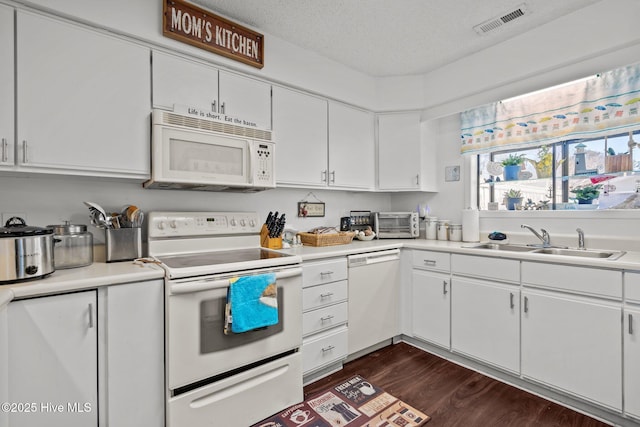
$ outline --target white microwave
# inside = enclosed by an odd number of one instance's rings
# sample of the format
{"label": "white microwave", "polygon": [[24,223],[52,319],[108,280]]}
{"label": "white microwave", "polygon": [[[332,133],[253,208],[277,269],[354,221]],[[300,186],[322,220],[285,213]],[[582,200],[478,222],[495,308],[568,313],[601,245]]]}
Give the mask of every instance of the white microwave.
{"label": "white microwave", "polygon": [[152,112],[151,171],[151,178],[143,184],[145,188],[160,189],[183,189],[209,191],[225,191],[256,192],[275,187],[275,145],[270,131],[244,127],[233,124],[156,109]]}

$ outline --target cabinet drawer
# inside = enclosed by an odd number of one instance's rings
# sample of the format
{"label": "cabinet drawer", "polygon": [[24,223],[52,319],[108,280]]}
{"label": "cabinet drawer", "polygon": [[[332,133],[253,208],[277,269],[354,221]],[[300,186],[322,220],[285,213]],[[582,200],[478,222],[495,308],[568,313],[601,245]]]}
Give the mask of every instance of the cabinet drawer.
{"label": "cabinet drawer", "polygon": [[451,262],[449,253],[428,251],[413,250],[413,268],[421,268],[440,271],[450,271]]}
{"label": "cabinet drawer", "polygon": [[323,333],[308,340],[303,340],[302,352],[303,360],[303,371],[305,374],[309,372],[314,371],[322,367],[338,361],[347,357],[347,342],[348,338],[347,331],[347,327],[345,326]]}
{"label": "cabinet drawer", "polygon": [[303,300],[303,311],[306,311],[333,304],[347,300],[348,296],[348,291],[347,280],[343,280],[336,282],[317,286],[307,287],[302,290]]}
{"label": "cabinet drawer", "polygon": [[609,270],[552,264],[546,264],[527,262],[522,262],[522,283],[525,285],[532,285],[545,288],[564,290],[589,295],[613,297],[618,299],[622,298],[622,271]]}
{"label": "cabinet drawer", "polygon": [[346,324],[348,313],[347,302],[343,302],[341,303],[309,311],[303,314],[303,336],[331,328],[339,325]]}
{"label": "cabinet drawer", "polygon": [[303,287],[305,287],[347,279],[347,262],[346,258],[342,258],[316,262],[314,262],[309,264],[303,263]]}
{"label": "cabinet drawer", "polygon": [[640,273],[630,273],[626,272],[624,281],[625,291],[625,296],[626,300],[631,302],[640,303]]}
{"label": "cabinet drawer", "polygon": [[461,275],[498,280],[506,282],[519,282],[520,278],[520,261],[516,260],[477,256],[453,254],[451,261],[451,267],[452,273]]}

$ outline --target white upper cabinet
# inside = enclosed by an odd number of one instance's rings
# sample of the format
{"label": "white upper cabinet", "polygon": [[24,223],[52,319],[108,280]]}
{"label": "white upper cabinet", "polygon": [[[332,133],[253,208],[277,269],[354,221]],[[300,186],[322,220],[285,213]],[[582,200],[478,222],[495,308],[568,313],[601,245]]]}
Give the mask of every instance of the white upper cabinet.
{"label": "white upper cabinet", "polygon": [[271,86],[263,82],[220,70],[209,65],[176,56],[154,51],[153,56],[153,106],[160,108],[173,110],[175,105],[190,107],[220,115],[219,120],[226,116],[230,119],[230,123],[267,130],[271,130]]}
{"label": "white upper cabinet", "polygon": [[3,58],[3,65],[0,69],[0,167],[7,166],[12,166],[14,163],[14,62],[13,9],[0,5],[0,57]]}
{"label": "white upper cabinet", "polygon": [[17,164],[21,170],[82,175],[149,178],[149,110],[150,92],[149,49],[102,33],[25,11],[17,11]]}
{"label": "white upper cabinet", "polygon": [[280,87],[274,86],[273,91],[273,126],[274,134],[277,145],[276,168],[276,177],[278,185],[285,185],[311,187],[325,187],[327,183],[328,136],[327,121],[327,101],[323,99]]}
{"label": "white upper cabinet", "polygon": [[154,107],[173,110],[175,104],[193,107],[218,113],[218,69],[207,65],[160,52],[153,51],[152,56],[153,91],[152,95]]}
{"label": "white upper cabinet", "polygon": [[372,190],[375,186],[375,162],[374,117],[372,113],[334,102],[329,102],[329,154],[328,185],[332,187],[350,189]]}
{"label": "white upper cabinet", "polygon": [[395,191],[402,190],[416,191],[420,189],[423,177],[421,173],[420,124],[420,113],[388,114],[377,115],[378,127],[378,189]]}

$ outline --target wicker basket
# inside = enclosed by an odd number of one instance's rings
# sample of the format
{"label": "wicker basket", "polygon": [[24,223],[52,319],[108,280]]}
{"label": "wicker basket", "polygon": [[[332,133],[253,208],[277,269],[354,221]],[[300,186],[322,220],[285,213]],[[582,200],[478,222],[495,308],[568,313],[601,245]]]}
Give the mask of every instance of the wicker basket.
{"label": "wicker basket", "polygon": [[300,232],[299,235],[303,245],[314,246],[327,246],[347,244],[351,242],[355,235],[355,232],[322,233],[312,233]]}

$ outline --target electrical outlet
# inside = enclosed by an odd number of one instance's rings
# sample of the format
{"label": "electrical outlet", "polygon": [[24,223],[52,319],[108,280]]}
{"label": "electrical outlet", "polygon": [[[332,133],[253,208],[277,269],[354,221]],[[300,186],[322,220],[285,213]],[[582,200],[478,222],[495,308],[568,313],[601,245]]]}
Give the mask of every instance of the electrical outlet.
{"label": "electrical outlet", "polygon": [[2,213],[2,224],[0,224],[0,226],[4,226],[9,219],[13,217],[18,217],[22,218],[26,223],[27,221],[26,213]]}

